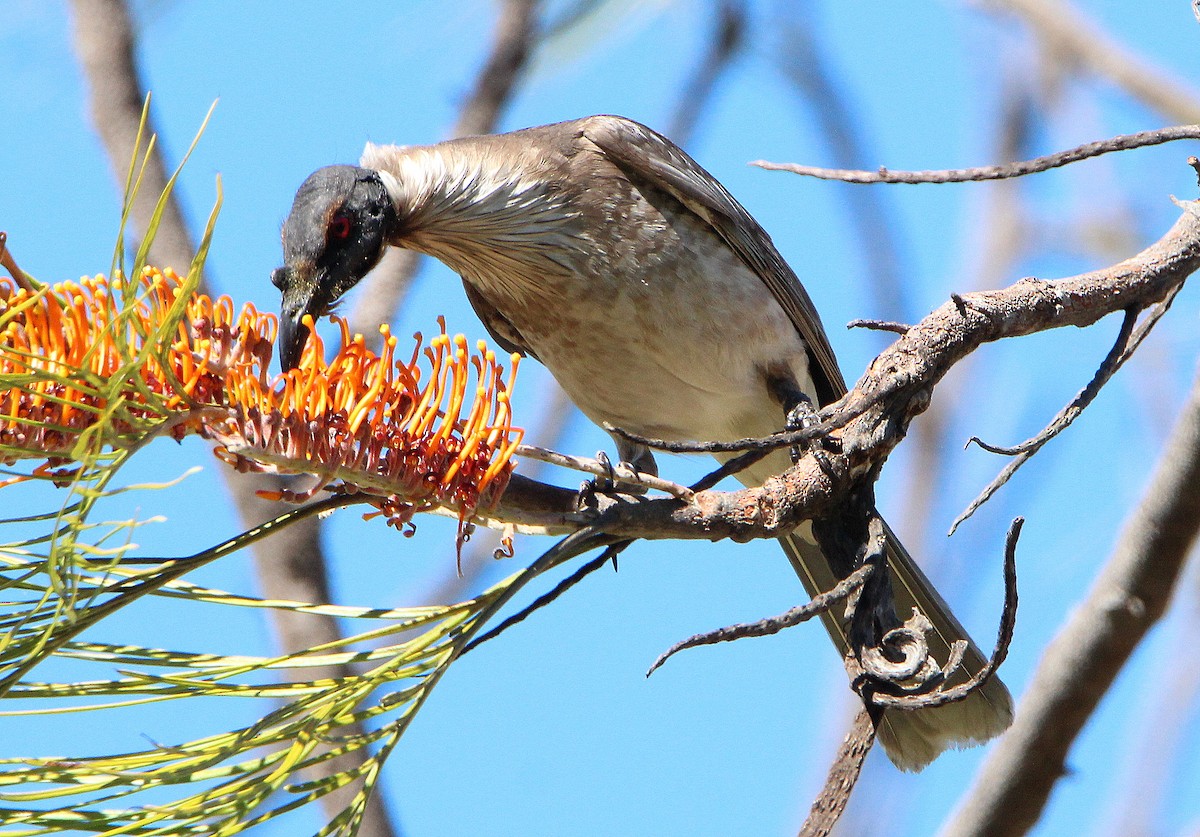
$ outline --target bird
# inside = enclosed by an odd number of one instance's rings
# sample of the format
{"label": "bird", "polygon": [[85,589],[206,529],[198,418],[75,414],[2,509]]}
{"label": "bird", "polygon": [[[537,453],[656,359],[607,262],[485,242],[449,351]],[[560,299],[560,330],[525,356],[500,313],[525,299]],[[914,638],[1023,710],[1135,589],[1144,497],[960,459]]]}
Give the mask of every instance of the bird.
{"label": "bird", "polygon": [[[757,221],[718,181],[671,140],[638,122],[618,116],[600,115],[505,133],[465,137],[425,146],[366,145],[358,165],[322,166],[301,184],[281,230],[284,264],[272,272],[271,281],[281,292],[279,355],[285,371],[296,366],[309,332],[305,316],[320,317],[375,266],[390,246],[434,256],[460,275],[467,298],[487,331],[503,349],[534,358],[546,367],[578,408],[593,422],[657,440],[721,441],[765,436],[783,429],[790,410],[832,403],[847,389],[821,320],[807,291]],[[962,701],[914,710],[886,709],[878,722],[878,739],[892,762],[903,770],[920,770],[945,750],[982,743],[1002,733],[1012,720],[1012,698],[1002,682],[994,676]],[[919,608],[932,623],[929,650],[944,660],[955,640],[968,640],[963,669],[974,674],[986,660],[906,550],[888,529],[888,562],[897,614]],[[779,540],[809,596],[829,589],[839,581],[807,522]],[[791,466],[789,453],[781,449],[735,475],[743,484],[754,487]],[[658,473],[650,449],[614,433],[619,459],[645,473]],[[842,655],[850,651],[845,620],[826,613],[822,620]]]}

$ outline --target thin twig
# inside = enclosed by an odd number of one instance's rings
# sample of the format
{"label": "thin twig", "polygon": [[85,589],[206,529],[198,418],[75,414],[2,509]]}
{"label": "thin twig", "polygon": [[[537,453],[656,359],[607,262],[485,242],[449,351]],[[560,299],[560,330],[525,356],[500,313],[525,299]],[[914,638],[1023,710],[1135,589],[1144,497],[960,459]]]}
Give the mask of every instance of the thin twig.
{"label": "thin twig", "polygon": [[862,328],[904,334],[911,328],[911,325],[903,323],[876,319],[866,319],[860,318],[849,321],[846,326],[847,329]]}
{"label": "thin twig", "polygon": [[908,171],[890,170],[884,167],[874,171],[823,168],[789,163],[776,163],[763,160],[755,161],[750,164],[769,170],[784,171],[815,178],[856,184],[901,183],[905,184],[976,182],[1014,178],[1045,171],[1108,153],[1158,145],[1174,141],[1200,138],[1200,125],[1192,124],[1140,132],[1089,143],[1070,149],[1030,160],[997,165],[960,169]]}
{"label": "thin twig", "polygon": [[985,503],[1047,442],[1067,428],[1093,400],[1103,387],[1134,353],[1160,319],[1165,315],[1182,286],[1176,286],[1163,300],[1153,306],[1141,325],[1132,329],[1140,310],[1127,309],[1119,334],[1112,348],[1090,382],[1054,418],[1040,433],[1018,446],[1003,448],[987,445],[974,436],[968,442],[974,441],[987,451],[1016,456],[954,520],[948,534],[952,536],[960,524],[970,517]]}
{"label": "thin twig", "polygon": [[[601,426],[608,432],[649,448],[674,453],[728,453],[759,452],[760,456],[780,448],[801,445],[827,434],[848,422],[854,416],[841,416],[838,421],[824,421],[799,430],[783,431],[763,437],[750,437],[727,441],[680,441],[644,436],[604,422]],[[818,419],[825,415],[828,408],[824,408],[815,414]],[[754,463],[748,461],[742,468]],[[692,490],[698,490],[693,485]]]}
{"label": "thin twig", "polygon": [[562,453],[538,446],[522,444],[517,446],[513,455],[533,459],[550,464],[583,472],[610,479],[617,484],[631,486],[636,488],[657,490],[682,500],[690,502],[694,495],[694,491],[687,487],[653,475],[637,471],[625,463],[614,464],[596,459],[576,456]]}
{"label": "thin twig", "polygon": [[485,633],[471,640],[462,650],[458,656],[462,656],[485,642],[497,637],[506,630],[525,620],[535,611],[550,604],[589,575],[598,570],[611,560],[615,563],[616,556],[633,542],[626,540],[608,546],[600,555],[586,563],[547,593],[537,598],[530,604]]}
{"label": "thin twig", "polygon": [[19,267],[7,246],[7,235],[6,231],[0,231],[0,263],[9,273],[11,277],[18,287],[34,294],[36,289],[25,274]]}
{"label": "thin twig", "polygon": [[1125,312],[1121,327],[1112,347],[1090,382],[1054,418],[1046,427],[1034,436],[1014,446],[998,446],[987,443],[975,436],[970,437],[967,444],[973,443],[992,453],[1009,456],[1034,453],[1047,442],[1063,431],[1094,399],[1102,387],[1113,375],[1124,357],[1139,313],[1137,309],[1130,309]]}
{"label": "thin twig", "polygon": [[1018,601],[1016,569],[1016,546],[1025,520],[1018,516],[1013,521],[1006,536],[1004,564],[1004,578],[1005,596],[996,644],[989,660],[976,674],[961,684],[924,694],[902,695],[872,694],[870,699],[873,704],[886,708],[919,709],[937,707],[962,700],[988,682],[1006,658],[1013,638]]}
{"label": "thin twig", "polygon": [[647,678],[677,652],[694,647],[752,637],[768,636],[802,623],[826,612],[839,603],[848,599],[864,585],[875,569],[875,564],[864,564],[828,591],[816,595],[807,603],[794,607],[779,615],[748,623],[741,623],[698,634],[674,644],[657,658],[646,673]]}

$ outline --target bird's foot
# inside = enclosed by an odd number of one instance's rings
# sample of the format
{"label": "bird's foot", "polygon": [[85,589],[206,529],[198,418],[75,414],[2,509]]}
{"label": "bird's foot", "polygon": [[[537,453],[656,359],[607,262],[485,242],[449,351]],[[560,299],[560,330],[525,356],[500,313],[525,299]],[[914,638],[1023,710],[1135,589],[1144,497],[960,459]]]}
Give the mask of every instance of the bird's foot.
{"label": "bird's foot", "polygon": [[[785,428],[788,432],[805,430],[818,424],[819,420],[816,414],[816,408],[811,398],[801,392],[797,392],[794,402],[786,414]],[[790,451],[793,464],[798,463],[804,452],[804,445],[800,444],[791,447]]]}
{"label": "bird's foot", "polygon": [[609,456],[603,450],[596,453],[596,461],[608,472],[604,475],[595,477],[582,483],[576,497],[575,505],[578,510],[595,507],[597,495],[608,495],[618,493],[641,496],[648,492],[648,486],[635,483],[626,478],[622,479],[618,478],[618,469],[624,474],[641,473],[634,464],[623,461],[614,466]]}
{"label": "bird's foot", "polygon": [[576,509],[580,510],[595,507],[597,495],[614,493],[616,489],[615,471],[609,456],[603,451],[598,451],[595,458],[598,463],[607,470],[607,474],[594,477],[581,483],[575,500]]}

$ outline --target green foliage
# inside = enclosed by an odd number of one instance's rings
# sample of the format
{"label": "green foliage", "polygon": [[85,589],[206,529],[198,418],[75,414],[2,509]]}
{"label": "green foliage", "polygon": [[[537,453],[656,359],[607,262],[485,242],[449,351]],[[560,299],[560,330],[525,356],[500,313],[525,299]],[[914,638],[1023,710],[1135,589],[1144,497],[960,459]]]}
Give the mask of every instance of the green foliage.
{"label": "green foliage", "polygon": [[[21,700],[25,708],[0,713],[8,718],[76,712],[104,713],[150,703],[220,697],[251,698],[262,704],[255,723],[214,735],[98,757],[36,756],[0,758],[0,834],[13,836],[87,832],[110,835],[233,834],[286,813],[353,782],[359,789],[349,805],[318,834],[354,834],[382,765],[435,684],[475,634],[524,583],[562,558],[558,550],[474,599],[456,605],[392,610],[264,600],[197,586],[183,577],[310,515],[355,502],[354,498],[336,497],[285,513],[264,525],[184,558],[144,562],[130,554],[132,533],[143,521],[94,522],[104,500],[123,490],[151,491],[162,486],[117,486],[118,475],[131,456],[170,427],[171,417],[158,394],[138,390],[140,413],[129,411],[130,385],[138,368],[167,344],[183,312],[182,299],[159,329],[135,342],[122,338],[132,321],[119,316],[116,329],[123,374],[89,382],[108,405],[72,451],[74,473],[63,484],[61,506],[45,513],[0,521],[6,530],[37,528],[37,533],[0,547],[0,698]],[[292,654],[253,656],[177,651],[104,641],[107,617],[145,598],[162,600],[177,611],[181,625],[198,606],[319,613],[362,625],[362,630],[345,639]],[[162,198],[130,271],[122,270],[124,229],[149,151],[130,170],[113,272],[135,277],[141,270],[171,186]],[[104,677],[68,682],[42,682],[31,678],[38,665],[52,658],[104,671]],[[303,771],[352,751],[365,755],[360,767],[313,781]],[[185,287],[196,288],[215,224],[215,208]],[[335,664],[354,667],[341,679],[304,679],[305,668]],[[123,284],[125,315],[134,310],[136,283]],[[60,369],[33,374],[77,380],[81,370]],[[2,387],[29,387],[30,381],[8,376]]]}

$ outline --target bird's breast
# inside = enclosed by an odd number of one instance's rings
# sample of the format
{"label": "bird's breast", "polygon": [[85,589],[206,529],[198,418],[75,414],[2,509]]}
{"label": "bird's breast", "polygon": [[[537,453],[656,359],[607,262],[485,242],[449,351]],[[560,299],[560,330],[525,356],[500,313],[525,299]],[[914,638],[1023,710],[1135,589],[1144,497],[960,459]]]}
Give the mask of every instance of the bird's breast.
{"label": "bird's breast", "polygon": [[689,214],[671,218],[648,211],[638,218],[618,217],[577,242],[567,267],[557,261],[509,266],[500,277],[496,265],[471,264],[464,273],[516,329],[584,413],[595,422],[607,422],[644,435],[672,439],[716,440],[768,434],[781,428],[784,414],[765,385],[766,370],[790,369],[801,386],[812,392],[805,349],[797,330],[765,284],[703,222]]}

